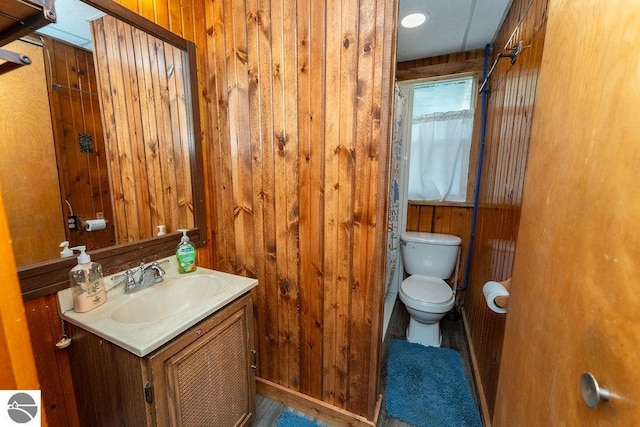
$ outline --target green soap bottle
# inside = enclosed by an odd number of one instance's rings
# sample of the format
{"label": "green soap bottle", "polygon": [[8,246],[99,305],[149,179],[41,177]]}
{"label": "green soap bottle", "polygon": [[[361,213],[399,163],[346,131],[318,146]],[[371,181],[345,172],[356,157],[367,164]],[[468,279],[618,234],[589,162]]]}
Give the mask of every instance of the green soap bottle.
{"label": "green soap bottle", "polygon": [[196,271],[196,248],[190,240],[187,234],[188,230],[186,229],[179,229],[178,231],[182,232],[181,242],[178,246],[176,251],[176,255],[178,263],[178,272],[182,274],[191,272]]}

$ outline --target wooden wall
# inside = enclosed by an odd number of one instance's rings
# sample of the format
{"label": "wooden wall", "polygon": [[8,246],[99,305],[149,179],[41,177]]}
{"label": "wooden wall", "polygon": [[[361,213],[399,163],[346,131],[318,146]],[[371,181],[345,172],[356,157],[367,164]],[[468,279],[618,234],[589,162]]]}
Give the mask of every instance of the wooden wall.
{"label": "wooden wall", "polygon": [[194,224],[192,190],[189,157],[190,123],[187,118],[188,107],[185,92],[185,57],[179,49],[109,16],[92,22],[92,35],[105,132],[113,197],[114,215],[117,243],[124,243],[156,236],[158,225],[164,224],[169,233],[182,228],[192,228]]}
{"label": "wooden wall", "polygon": [[207,47],[208,56],[205,88],[213,146],[209,164],[210,182],[216,183],[212,195],[215,263],[220,269],[259,278],[256,306],[259,377],[372,420],[378,389],[381,302],[388,164],[388,135],[390,118],[395,2],[391,0],[368,2],[328,0],[322,1],[274,2],[255,0],[235,1],[226,0],[206,3]]}
{"label": "wooden wall", "polygon": [[400,62],[396,64],[396,76],[398,81],[413,80],[455,74],[473,72],[481,72],[483,67],[484,57],[484,49],[451,54],[409,61]]}
{"label": "wooden wall", "polygon": [[493,57],[522,39],[524,48],[513,67],[508,59],[501,59],[491,78],[487,128],[476,231],[474,241],[469,288],[464,310],[471,338],[485,412],[492,414],[494,409],[504,331],[505,316],[494,313],[487,307],[482,291],[483,284],[491,280],[499,281],[510,277],[513,263],[513,252],[516,246],[521,204],[537,78],[540,66],[545,32],[547,0],[515,0],[494,44]]}
{"label": "wooden wall", "polygon": [[[63,212],[60,213],[65,221],[70,212],[65,200],[69,202],[75,215],[84,220],[97,218],[100,212],[107,221],[107,229],[93,232],[86,232],[81,226],[73,233],[65,226],[66,237],[71,247],[84,244],[90,250],[116,245],[107,163],[93,57],[91,52],[51,38],[42,36],[48,90],[55,145]],[[80,152],[79,133],[91,135],[93,147],[93,152]]]}
{"label": "wooden wall", "polygon": [[21,41],[16,41],[8,45],[7,50],[28,54],[33,63],[0,76],[0,134],[2,138],[0,146],[0,190],[6,203],[9,228],[15,236],[13,244],[16,263],[19,267],[59,257],[59,243],[65,240],[65,224],[62,214],[51,119],[47,95],[44,60],[41,47]]}
{"label": "wooden wall", "polygon": [[[211,240],[210,246],[199,249],[199,262],[227,271],[259,278],[255,307],[259,348],[259,376],[372,420],[378,395],[380,329],[388,165],[387,154],[392,85],[396,3],[392,0],[363,3],[328,0],[291,3],[261,2],[256,0],[209,2],[197,0],[119,0],[121,4],[197,44],[201,108]],[[58,340],[57,318],[51,319],[50,338],[35,334],[33,344],[47,354],[50,344]],[[50,308],[46,297],[31,301],[28,314],[44,313]],[[55,361],[38,361],[39,374],[50,378]],[[47,411],[61,411],[61,406],[45,401]],[[57,382],[64,389],[67,376],[62,370]]]}
{"label": "wooden wall", "polygon": [[[58,350],[53,346],[61,337],[61,326],[57,311],[57,301],[54,294],[25,302],[25,308],[37,370],[43,394],[43,406],[49,426],[58,426],[62,427],[79,425],[75,404],[75,399],[66,352]],[[202,73],[204,60],[206,56],[203,40],[206,36],[204,24],[204,2],[200,0],[165,0],[145,1],[118,0],[119,3],[194,43],[198,46],[197,50],[199,86],[203,87],[202,81],[205,79]],[[205,247],[198,250],[198,263],[206,267],[211,267],[210,248]],[[203,110],[201,107],[203,136],[207,136]],[[204,93],[197,94],[201,105],[204,105]]]}

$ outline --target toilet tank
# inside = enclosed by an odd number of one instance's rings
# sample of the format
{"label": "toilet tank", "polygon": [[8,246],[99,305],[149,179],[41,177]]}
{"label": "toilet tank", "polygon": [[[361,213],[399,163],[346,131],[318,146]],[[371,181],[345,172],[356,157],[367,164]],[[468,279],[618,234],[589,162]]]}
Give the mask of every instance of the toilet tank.
{"label": "toilet tank", "polygon": [[405,232],[401,234],[401,249],[404,267],[406,272],[411,275],[415,274],[446,279],[452,276],[455,266],[459,247],[461,243],[461,239],[456,236],[444,234],[420,232]]}

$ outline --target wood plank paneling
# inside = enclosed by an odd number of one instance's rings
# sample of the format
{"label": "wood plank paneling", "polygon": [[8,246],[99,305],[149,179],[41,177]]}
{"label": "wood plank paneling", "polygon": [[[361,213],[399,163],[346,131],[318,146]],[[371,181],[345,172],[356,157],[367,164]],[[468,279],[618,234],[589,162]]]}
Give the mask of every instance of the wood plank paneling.
{"label": "wood plank paneling", "polygon": [[[71,232],[65,226],[66,240],[70,241],[70,246],[85,245],[89,250],[116,245],[107,163],[94,64],[92,53],[42,35],[45,63],[50,73],[46,73],[60,184],[64,219],[70,213],[65,202],[67,200],[80,220],[96,219],[100,212],[107,221],[107,226],[105,230],[90,232],[81,227],[75,232]],[[80,149],[79,137],[80,133],[92,136],[92,152],[83,153]]]}
{"label": "wood plank paneling", "polygon": [[481,71],[484,60],[484,49],[477,50],[434,57],[427,58],[411,61],[400,62],[396,64],[396,76],[398,81],[403,81],[442,76],[447,75]]}
{"label": "wood plank paneling", "polygon": [[[153,20],[167,21],[162,10],[169,11],[169,24],[174,32],[188,34],[184,26],[195,26],[192,34],[198,46],[198,60],[202,89],[204,147],[210,228],[213,240],[210,247],[198,252],[211,256],[217,269],[259,277],[256,310],[259,345],[259,375],[311,396],[326,397],[330,403],[370,419],[374,418],[378,389],[380,331],[385,223],[388,136],[393,72],[390,62],[394,42],[396,1],[385,0],[369,3],[326,1],[273,2],[262,0],[239,2],[162,1],[152,9],[135,0],[120,0],[122,4]],[[334,341],[332,334],[339,327],[345,333]],[[334,319],[330,329],[326,329],[326,315]],[[334,11],[351,11],[344,17]]]}
{"label": "wood plank paneling", "polygon": [[483,284],[490,280],[499,281],[504,280],[511,276],[518,227],[532,116],[538,72],[540,67],[545,32],[547,0],[515,0],[494,44],[493,57],[521,40],[524,48],[514,65],[504,59],[499,62],[491,78],[486,137],[477,221],[468,291],[464,309],[470,330],[479,377],[479,383],[482,387],[481,393],[491,418],[494,409],[504,331],[505,316],[494,313],[487,307],[482,290]]}
{"label": "wood plank paneling", "polygon": [[54,426],[80,426],[79,422],[67,351],[58,349],[54,346],[61,338],[61,322],[58,312],[58,304],[56,295],[52,294],[41,298],[25,301],[25,308],[30,334],[32,338],[34,356],[40,380],[40,385],[43,392],[42,399],[44,408],[49,425]]}
{"label": "wood plank paneling", "polygon": [[[72,386],[67,353],[63,351],[57,351],[52,345],[60,339],[60,325],[57,313],[57,302],[54,295],[29,300],[26,315],[31,337],[31,342],[34,354],[38,355],[36,365],[43,396],[43,406],[50,426],[74,426],[79,424],[75,406],[75,394]],[[198,46],[197,54],[199,88],[204,86],[202,82],[209,78],[204,76],[206,51],[205,46],[206,31],[204,25],[204,2],[200,0],[156,0],[152,2],[140,0],[142,2],[155,5],[155,7],[145,9],[144,16],[149,19],[178,34],[183,34]],[[211,251],[216,248],[206,247],[198,249],[198,264],[211,268]],[[168,19],[164,11],[180,10],[181,20],[171,23],[170,29]],[[140,13],[137,0],[116,0],[121,4],[136,12]],[[202,134],[204,138],[211,136],[205,127],[210,123],[204,120],[205,110],[201,108],[201,117],[194,119],[202,121]],[[201,105],[206,105],[207,93],[199,91],[197,95]],[[203,142],[205,159],[209,155],[206,138]],[[215,110],[217,104],[208,105],[207,111],[211,112]],[[90,83],[92,93],[98,90],[95,83]],[[176,85],[176,96],[182,90]],[[17,388],[38,388],[38,386],[26,386]],[[134,48],[142,49],[142,44],[138,45],[134,44]],[[24,358],[20,363],[26,363],[28,359]],[[144,103],[146,98],[141,98],[139,102]],[[150,111],[153,116],[152,108],[143,108]],[[185,192],[190,195],[190,190],[185,188]],[[205,177],[210,173],[205,170]],[[143,80],[139,79],[138,83],[142,84]],[[29,370],[20,369],[23,373]],[[176,67],[177,73],[182,71]],[[107,178],[101,176],[101,181]],[[183,117],[181,112],[178,117]],[[152,141],[156,137],[151,136]],[[148,44],[144,46],[148,49]]]}
{"label": "wood plank paneling", "polygon": [[[186,118],[184,71],[188,69],[184,62],[185,56],[176,48],[128,25],[107,16],[91,23],[99,81],[99,91],[104,109],[103,115],[106,131],[110,174],[113,184],[114,217],[118,244],[155,236],[158,224],[165,224],[168,232],[174,232],[178,229],[193,227],[193,204],[191,186],[185,184],[191,177],[188,146],[189,128]],[[137,206],[150,206],[151,214]],[[149,62],[144,54],[149,53]]]}
{"label": "wood plank paneling", "polygon": [[258,277],[256,312],[259,348],[259,375],[267,380],[371,419],[374,415],[377,392],[380,302],[382,289],[382,255],[377,252],[383,238],[387,167],[388,120],[390,104],[391,64],[395,3],[387,0],[364,4],[328,0],[323,2],[247,0],[243,2],[206,2],[208,64],[206,91],[210,104],[216,104],[216,114],[208,117],[213,144],[209,171],[216,186],[211,196],[216,268]]}

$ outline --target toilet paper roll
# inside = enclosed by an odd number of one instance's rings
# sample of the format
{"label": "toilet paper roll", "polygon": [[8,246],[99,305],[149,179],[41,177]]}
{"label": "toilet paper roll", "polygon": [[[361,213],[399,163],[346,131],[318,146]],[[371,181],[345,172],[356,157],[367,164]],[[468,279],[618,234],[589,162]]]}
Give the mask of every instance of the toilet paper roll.
{"label": "toilet paper roll", "polygon": [[87,231],[91,231],[102,230],[106,228],[106,220],[102,219],[96,219],[92,220],[87,220],[85,226],[85,227]]}
{"label": "toilet paper roll", "polygon": [[491,281],[486,283],[483,288],[483,293],[485,297],[488,307],[493,311],[497,313],[503,314],[507,312],[507,310],[496,305],[495,300],[496,297],[505,296],[509,296],[509,293],[505,287],[501,284],[497,282]]}

